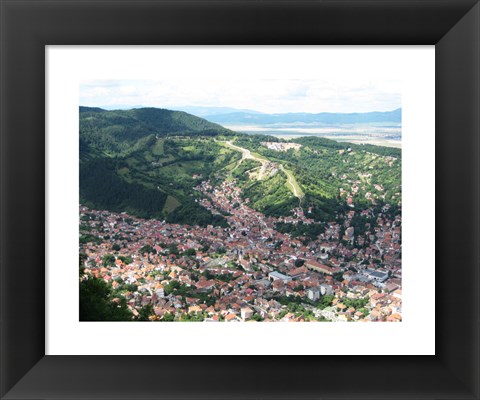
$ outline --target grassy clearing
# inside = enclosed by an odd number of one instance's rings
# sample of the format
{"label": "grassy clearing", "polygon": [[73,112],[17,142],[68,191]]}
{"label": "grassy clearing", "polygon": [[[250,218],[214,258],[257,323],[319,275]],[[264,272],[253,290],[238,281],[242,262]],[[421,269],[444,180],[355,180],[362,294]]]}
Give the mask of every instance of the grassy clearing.
{"label": "grassy clearing", "polygon": [[160,157],[158,160],[159,163],[167,163],[175,160],[175,157],[172,155],[167,155],[163,157]]}
{"label": "grassy clearing", "polygon": [[164,139],[158,139],[154,145],[151,150],[153,155],[160,156],[164,154]]}
{"label": "grassy clearing", "polygon": [[184,160],[169,165],[161,168],[159,172],[163,175],[172,176],[180,176],[184,175],[191,178],[192,174],[196,173],[203,170],[205,165],[204,161],[190,160],[182,161]]}
{"label": "grassy clearing", "polygon": [[125,160],[129,167],[136,167],[134,166],[138,165],[138,160],[134,159],[136,158],[130,157]]}
{"label": "grassy clearing", "polygon": [[155,158],[153,157],[151,152],[150,151],[146,151],[145,153],[144,151],[144,158],[147,162],[151,162],[155,161]]}
{"label": "grassy clearing", "polygon": [[286,173],[287,177],[287,187],[292,191],[295,196],[299,198],[303,198],[304,197],[304,193],[295,178],[292,172],[282,166],[281,169]]}
{"label": "grassy clearing", "polygon": [[130,170],[129,169],[128,167],[124,167],[119,169],[118,170],[118,174],[123,177],[127,176],[128,175]]}
{"label": "grassy clearing", "polygon": [[174,197],[169,195],[166,200],[164,207],[162,211],[165,213],[169,213],[174,211],[177,207],[181,205],[181,203]]}

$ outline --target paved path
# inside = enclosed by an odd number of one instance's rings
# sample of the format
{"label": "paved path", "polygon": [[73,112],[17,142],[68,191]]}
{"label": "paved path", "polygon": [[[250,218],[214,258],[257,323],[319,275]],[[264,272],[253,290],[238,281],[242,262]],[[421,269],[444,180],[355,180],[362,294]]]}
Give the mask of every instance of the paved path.
{"label": "paved path", "polygon": [[231,141],[226,141],[226,145],[238,151],[242,152],[242,159],[252,159],[260,162],[263,164],[267,163],[268,161],[264,159],[257,157],[253,155],[252,154],[250,150],[243,148],[233,144]]}
{"label": "paved path", "polygon": [[294,196],[300,199],[301,198],[303,198],[303,193],[297,191],[297,186],[298,184],[293,176],[291,172],[287,171],[283,166],[284,165],[280,165],[280,169],[287,175],[287,182],[291,187],[293,191]]}
{"label": "paved path", "polygon": [[[294,177],[292,173],[288,171],[280,163],[279,167],[287,176],[287,183],[291,188],[294,196],[298,198],[301,204],[302,198],[303,200],[304,195],[301,191],[297,190],[299,186]],[[235,145],[230,141],[226,141],[225,144],[230,147],[238,151],[242,152],[242,159],[252,159],[261,162],[263,166],[268,162],[267,160],[257,157],[252,154],[250,150]]]}

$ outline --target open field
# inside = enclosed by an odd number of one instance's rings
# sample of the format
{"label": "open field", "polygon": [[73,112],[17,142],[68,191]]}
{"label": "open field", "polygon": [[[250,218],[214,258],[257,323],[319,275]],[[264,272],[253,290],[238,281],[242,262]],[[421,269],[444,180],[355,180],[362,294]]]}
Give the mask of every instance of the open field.
{"label": "open field", "polygon": [[182,204],[174,197],[170,195],[169,194],[165,202],[165,204],[162,212],[169,213],[173,211],[179,206]]}

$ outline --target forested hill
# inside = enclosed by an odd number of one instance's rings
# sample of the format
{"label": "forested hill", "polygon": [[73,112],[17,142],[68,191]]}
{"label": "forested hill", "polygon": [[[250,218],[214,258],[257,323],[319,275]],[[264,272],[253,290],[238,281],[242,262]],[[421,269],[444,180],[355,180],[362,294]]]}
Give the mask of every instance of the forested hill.
{"label": "forested hill", "polygon": [[[393,148],[342,143],[319,137],[296,138],[289,142],[272,136],[243,134],[234,132],[184,112],[149,108],[108,111],[98,108],[80,107],[80,203],[94,209],[124,212],[144,218],[165,219],[169,222],[206,226],[213,225],[227,227],[223,214],[213,214],[200,204],[201,193],[193,188],[209,178],[216,185],[225,179],[234,178],[251,207],[269,216],[290,216],[294,208],[301,206],[316,221],[332,221],[353,207],[360,210],[375,206],[380,208],[387,203],[398,208],[401,204],[401,150]],[[246,150],[254,155],[242,162]]]}
{"label": "forested hill", "polygon": [[218,125],[184,112],[150,108],[108,111],[100,108],[80,107],[80,203],[90,207],[120,212],[124,211],[145,218],[164,218],[171,222],[189,223],[203,225],[225,225],[225,219],[219,215],[213,215],[195,201],[196,193],[193,189],[201,177],[205,179],[213,173],[231,163],[235,163],[242,156],[237,152],[227,150],[212,139],[226,140],[234,137],[235,133]]}
{"label": "forested hill", "polygon": [[217,124],[184,112],[153,108],[145,108],[126,110],[114,110],[108,111],[100,108],[86,107],[80,106],[80,139],[81,149],[85,149],[85,146],[92,146],[96,149],[113,155],[126,154],[154,143],[159,137],[178,136],[192,136],[199,135],[203,136],[232,135],[233,132]]}

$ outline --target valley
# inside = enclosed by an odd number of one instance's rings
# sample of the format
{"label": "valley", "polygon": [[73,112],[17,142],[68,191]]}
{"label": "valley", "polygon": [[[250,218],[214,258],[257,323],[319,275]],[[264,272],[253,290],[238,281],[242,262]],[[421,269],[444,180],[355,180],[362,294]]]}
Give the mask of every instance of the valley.
{"label": "valley", "polygon": [[[123,313],[120,320],[183,321],[225,320],[306,321],[401,320],[401,149],[363,144],[343,143],[319,137],[298,137],[288,141],[270,136],[239,133],[187,113],[153,108],[113,111],[84,107],[80,111],[80,260],[81,279],[87,291],[94,284],[105,285],[105,310],[94,318],[118,318],[109,306],[115,299]],[[83,319],[93,318],[87,311]]]}

